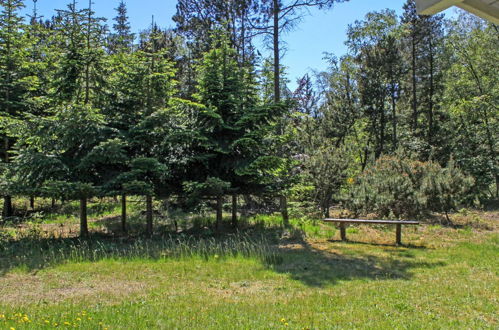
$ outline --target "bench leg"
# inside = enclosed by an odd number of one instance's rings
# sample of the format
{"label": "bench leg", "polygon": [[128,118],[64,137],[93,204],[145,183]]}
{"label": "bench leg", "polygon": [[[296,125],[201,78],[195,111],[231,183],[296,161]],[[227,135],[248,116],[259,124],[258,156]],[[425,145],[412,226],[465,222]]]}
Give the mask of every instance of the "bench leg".
{"label": "bench leg", "polygon": [[397,224],[396,227],[396,245],[402,245],[401,238],[401,224]]}
{"label": "bench leg", "polygon": [[346,233],[345,224],[346,223],[342,222],[340,224],[340,229],[341,239],[342,241],[346,241],[347,240],[346,237]]}

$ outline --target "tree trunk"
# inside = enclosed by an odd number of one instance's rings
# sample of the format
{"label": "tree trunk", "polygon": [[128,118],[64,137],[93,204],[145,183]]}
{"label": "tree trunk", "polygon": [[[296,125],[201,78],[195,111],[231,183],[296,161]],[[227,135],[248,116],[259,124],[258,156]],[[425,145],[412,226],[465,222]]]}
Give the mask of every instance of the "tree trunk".
{"label": "tree trunk", "polygon": [[237,199],[237,194],[233,194],[232,197],[232,223],[233,227],[237,227],[237,209],[238,205],[237,204],[238,200]]}
{"label": "tree trunk", "polygon": [[[274,100],[276,104],[280,103],[281,99],[280,80],[280,61],[279,28],[279,15],[280,13],[279,0],[273,0],[273,44],[274,66]],[[287,197],[283,194],[280,198],[280,204],[281,212],[283,220],[283,225],[288,227],[289,223],[289,219],[287,207]],[[281,126],[281,134],[283,134],[283,129]]]}
{"label": "tree trunk", "polygon": [[398,141],[397,132],[397,122],[396,103],[397,103],[396,98],[395,84],[396,83],[392,82],[391,93],[392,113],[392,143],[394,148],[394,152],[397,148]]}
{"label": "tree trunk", "polygon": [[496,196],[494,197],[499,198],[499,175],[497,174],[495,175],[496,191]]}
{"label": "tree trunk", "polygon": [[242,207],[241,208],[241,216],[243,217],[247,217],[249,214],[249,210],[251,202],[251,198],[250,195],[243,195],[244,206]]}
{"label": "tree trunk", "polygon": [[4,196],[3,215],[4,219],[6,217],[11,217],[13,214],[12,197],[10,196]]}
{"label": "tree trunk", "polygon": [[54,209],[55,208],[55,204],[56,202],[55,198],[52,198],[51,201],[51,209]]}
{"label": "tree trunk", "polygon": [[147,195],[146,198],[146,234],[150,237],[152,236],[153,232],[153,208],[152,203],[153,205],[153,200],[151,195]]}
{"label": "tree trunk", "polygon": [[122,231],[125,233],[127,233],[127,204],[126,195],[124,192],[121,197],[121,221]]}
{"label": "tree trunk", "polygon": [[[4,196],[3,217],[11,217],[13,214],[12,197],[10,196]],[[10,146],[9,139],[10,138],[6,137],[4,139],[4,146],[5,150],[4,157],[5,163],[9,163],[9,156],[8,151]],[[6,99],[8,100],[8,96]]]}
{"label": "tree trunk", "polygon": [[[88,105],[90,98],[90,64],[88,58],[85,64],[85,99],[84,103]],[[89,0],[88,13],[88,22],[86,36],[86,49],[88,53],[90,50],[91,29],[92,11],[92,2],[93,1]]]}
{"label": "tree trunk", "polygon": [[385,139],[386,121],[385,110],[384,106],[380,108],[381,112],[380,121],[379,143],[378,152],[376,156],[376,159],[380,157],[383,154],[384,150]]}
{"label": "tree trunk", "polygon": [[417,128],[418,121],[417,98],[417,89],[416,66],[416,43],[415,36],[413,33],[412,40],[412,59],[411,64],[412,78],[412,119],[413,123],[412,124],[413,133],[415,133]]}
{"label": "tree trunk", "polygon": [[287,197],[283,195],[284,196],[280,196],[280,203],[281,213],[283,221],[283,225],[286,227],[290,226],[289,225],[289,217],[287,205]]}
{"label": "tree trunk", "polygon": [[434,65],[433,46],[431,32],[429,37],[430,67],[430,88],[429,95],[428,118],[428,142],[429,146],[433,146],[434,118],[434,100],[433,102],[434,96]]}
{"label": "tree trunk", "polygon": [[279,4],[279,0],[273,0],[273,44],[274,66],[274,98],[276,103],[280,102],[280,58],[279,37],[279,15],[280,11]]}
{"label": "tree trunk", "polygon": [[324,214],[325,218],[329,218],[330,216],[330,198],[327,198],[327,199],[324,204]]}
{"label": "tree trunk", "polygon": [[35,209],[35,197],[31,196],[30,197],[30,202],[29,200],[30,204],[30,209],[33,210]]}
{"label": "tree trunk", "polygon": [[216,222],[215,226],[216,231],[219,231],[223,218],[223,196],[221,195],[217,197],[216,217]]}
{"label": "tree trunk", "polygon": [[81,237],[85,238],[89,236],[88,226],[87,211],[87,199],[88,198],[84,197],[80,199],[80,237]]}

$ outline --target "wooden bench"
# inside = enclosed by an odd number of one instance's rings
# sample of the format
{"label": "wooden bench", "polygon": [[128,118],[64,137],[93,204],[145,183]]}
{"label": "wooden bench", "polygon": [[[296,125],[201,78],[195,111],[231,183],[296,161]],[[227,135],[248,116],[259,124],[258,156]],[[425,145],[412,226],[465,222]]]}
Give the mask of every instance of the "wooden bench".
{"label": "wooden bench", "polygon": [[417,225],[420,223],[417,221],[404,221],[382,220],[373,220],[351,219],[341,219],[325,218],[324,222],[340,223],[340,232],[342,241],[347,241],[346,235],[346,231],[345,224],[351,223],[364,224],[392,224],[396,225],[396,244],[401,246],[401,229],[402,225]]}

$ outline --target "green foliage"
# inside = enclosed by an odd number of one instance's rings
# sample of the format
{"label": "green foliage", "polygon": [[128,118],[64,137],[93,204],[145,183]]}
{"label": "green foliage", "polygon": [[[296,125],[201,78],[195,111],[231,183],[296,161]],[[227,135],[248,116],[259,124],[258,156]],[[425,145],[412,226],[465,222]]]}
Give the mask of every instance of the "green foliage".
{"label": "green foliage", "polygon": [[112,53],[124,53],[131,52],[133,47],[134,35],[131,31],[131,27],[128,20],[126,4],[122,0],[116,9],[117,15],[114,19],[115,23],[113,26],[114,33],[110,34],[108,38],[108,44],[107,46],[111,54]]}
{"label": "green foliage", "polygon": [[260,192],[265,185],[262,179],[262,172],[271,169],[274,163],[264,163],[264,159],[272,146],[270,137],[280,108],[259,104],[255,84],[254,69],[252,65],[240,66],[237,61],[237,53],[231,46],[227,37],[223,31],[215,31],[213,38],[216,41],[212,50],[206,52],[198,67],[199,82],[197,99],[213,114],[210,130],[204,130],[204,158],[201,165],[204,169],[205,175],[194,180],[204,186],[203,181],[216,180],[224,183],[214,185],[220,188],[225,187],[225,193],[234,192]]}
{"label": "green foliage", "polygon": [[443,168],[435,162],[423,162],[392,156],[383,156],[372,166],[367,168],[363,173],[356,178],[351,180],[345,203],[347,208],[359,214],[374,213],[381,217],[410,218],[419,218],[425,216],[431,211],[446,213],[455,209],[465,198],[472,184],[473,180],[462,173],[451,161],[447,168]]}
{"label": "green foliage", "polygon": [[103,75],[104,69],[103,65],[104,51],[104,30],[102,26],[103,18],[96,18],[92,8],[78,9],[75,3],[70,3],[65,10],[58,10],[59,15],[55,28],[57,32],[54,42],[55,46],[63,50],[57,59],[58,63],[57,69],[54,75],[53,83],[55,92],[54,98],[60,102],[90,103],[97,104],[105,81]]}
{"label": "green foliage", "polygon": [[[71,3],[49,20],[43,21],[35,14],[27,25],[22,16],[23,0],[0,0],[0,135],[3,140],[0,186],[8,211],[10,195],[53,196],[68,199],[83,195],[108,196],[142,194],[208,205],[201,199],[234,195],[279,197],[283,212],[289,198],[294,214],[328,212],[351,180],[360,174],[365,190],[354,195],[376,195],[375,191],[389,191],[365,202],[362,198],[352,202],[354,209],[404,216],[404,212],[418,216],[429,210],[445,212],[459,204],[464,193],[467,201],[488,199],[499,194],[497,135],[497,40],[495,27],[465,15],[445,23],[440,16],[418,17],[414,0],[408,0],[400,17],[392,10],[375,11],[348,27],[348,53],[340,58],[328,54],[329,70],[318,74],[316,82],[308,74],[299,80],[297,91],[290,91],[284,65],[257,55],[253,34],[268,33],[274,13],[272,1],[180,1],[175,18],[177,29],[163,29],[153,22],[135,43],[124,2],[120,1],[111,33],[93,11],[91,2],[87,9]],[[378,170],[386,189],[364,175],[382,155],[394,155],[398,149],[425,164],[423,174],[414,174],[410,164],[392,178],[389,170]],[[278,2],[277,10],[288,7],[277,19],[282,23],[272,39],[278,47],[282,32],[293,25],[292,18],[307,6],[330,7],[335,1],[300,1]],[[459,171],[475,179],[471,191]],[[399,173],[413,173],[415,180]],[[275,94],[277,86],[282,97]]]}
{"label": "green foliage", "polygon": [[[449,24],[450,32],[448,38],[447,51],[452,60],[445,78],[446,87],[443,103],[449,110],[449,114],[452,126],[452,147],[455,151],[454,158],[458,165],[467,173],[475,178],[475,193],[482,197],[499,195],[499,166],[497,142],[499,137],[499,111],[497,107],[499,100],[499,79],[496,75],[498,59],[497,51],[499,44],[497,37],[497,30],[491,25],[469,16],[462,15],[458,20]],[[495,185],[496,191],[492,191]]]}

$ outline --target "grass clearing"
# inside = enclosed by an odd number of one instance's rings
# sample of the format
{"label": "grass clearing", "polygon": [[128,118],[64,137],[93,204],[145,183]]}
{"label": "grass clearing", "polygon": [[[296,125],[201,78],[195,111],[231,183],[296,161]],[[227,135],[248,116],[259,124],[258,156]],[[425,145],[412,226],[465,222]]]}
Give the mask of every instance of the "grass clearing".
{"label": "grass clearing", "polygon": [[350,242],[340,242],[336,228],[311,220],[293,220],[294,230],[285,231],[277,225],[277,217],[258,217],[247,222],[239,232],[218,236],[201,231],[194,235],[177,234],[159,235],[150,241],[137,237],[122,237],[94,236],[90,241],[80,242],[73,238],[46,238],[23,240],[22,235],[2,240],[0,262],[0,328],[31,329],[67,328],[100,329],[191,328],[195,329],[246,328],[257,329],[280,328],[312,329],[319,328],[498,328],[499,273],[499,232],[497,228],[497,215],[476,213],[480,226],[474,227],[464,224],[457,228],[427,225],[402,230],[404,247],[393,247],[394,229],[386,226],[358,226],[348,232]]}

